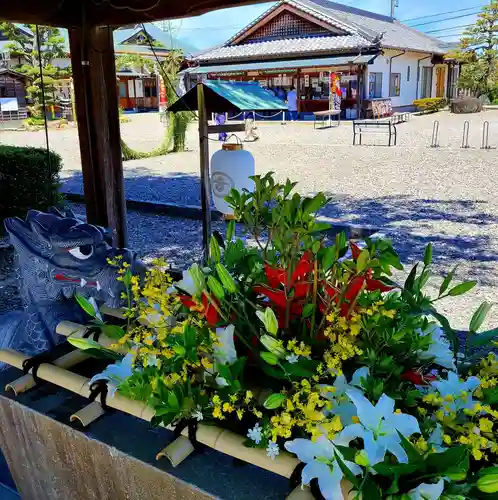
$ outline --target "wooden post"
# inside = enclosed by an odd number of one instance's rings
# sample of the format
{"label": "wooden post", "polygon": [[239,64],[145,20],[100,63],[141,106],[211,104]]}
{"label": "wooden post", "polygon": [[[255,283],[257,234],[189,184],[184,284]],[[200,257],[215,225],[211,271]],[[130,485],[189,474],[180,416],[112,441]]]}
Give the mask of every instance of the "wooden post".
{"label": "wooden post", "polygon": [[198,106],[199,132],[200,158],[201,195],[201,200],[203,219],[203,254],[205,263],[209,257],[209,246],[211,235],[211,187],[210,183],[209,154],[208,121],[204,96],[204,88],[202,83],[197,84]]}
{"label": "wooden post", "polygon": [[364,67],[363,65],[359,65],[358,67],[357,65],[357,97],[356,101],[357,115],[357,119],[361,118],[362,107],[363,89],[363,83]]}
{"label": "wooden post", "polygon": [[89,222],[113,229],[115,242],[119,247],[126,246],[127,238],[126,214],[118,105],[118,98],[116,90],[116,78],[115,59],[112,28],[108,27],[69,28],[69,36],[74,88],[74,96],[76,108],[87,216]]}
{"label": "wooden post", "polygon": [[300,106],[301,108],[300,99],[301,93],[300,88],[301,72],[299,68],[297,71],[296,93],[297,91],[297,105],[298,121],[300,117]]}

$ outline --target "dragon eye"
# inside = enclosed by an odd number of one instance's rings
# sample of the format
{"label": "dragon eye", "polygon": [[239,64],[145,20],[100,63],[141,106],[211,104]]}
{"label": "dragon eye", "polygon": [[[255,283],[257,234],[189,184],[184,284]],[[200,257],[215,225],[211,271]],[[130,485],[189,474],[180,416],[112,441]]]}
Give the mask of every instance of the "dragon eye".
{"label": "dragon eye", "polygon": [[69,248],[69,253],[79,260],[86,260],[92,256],[94,250],[92,245],[84,245],[77,247],[70,249]]}

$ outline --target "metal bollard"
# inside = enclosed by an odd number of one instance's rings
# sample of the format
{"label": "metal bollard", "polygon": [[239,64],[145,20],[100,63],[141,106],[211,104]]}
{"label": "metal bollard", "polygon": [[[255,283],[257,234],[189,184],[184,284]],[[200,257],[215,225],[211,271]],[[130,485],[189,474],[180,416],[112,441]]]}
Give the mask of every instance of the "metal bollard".
{"label": "metal bollard", "polygon": [[461,148],[468,149],[469,147],[468,140],[469,142],[469,135],[470,125],[469,121],[465,121],[464,124],[463,130],[462,143]]}
{"label": "metal bollard", "polygon": [[483,124],[482,140],[481,149],[491,149],[491,147],[489,144],[489,122],[485,121]]}
{"label": "metal bollard", "polygon": [[284,125],[286,124],[286,112],[284,111],[282,111],[282,120],[281,124]]}
{"label": "metal bollard", "polygon": [[441,147],[439,145],[439,121],[437,120],[435,121],[434,122],[431,143],[430,147],[435,148]]}

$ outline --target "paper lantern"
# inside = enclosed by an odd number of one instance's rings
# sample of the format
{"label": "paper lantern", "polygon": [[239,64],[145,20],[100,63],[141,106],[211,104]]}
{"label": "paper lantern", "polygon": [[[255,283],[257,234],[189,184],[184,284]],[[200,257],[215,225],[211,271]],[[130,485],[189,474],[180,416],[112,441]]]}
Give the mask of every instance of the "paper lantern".
{"label": "paper lantern", "polygon": [[250,152],[243,149],[242,144],[224,143],[221,150],[216,151],[212,156],[211,161],[211,183],[215,207],[224,214],[229,215],[233,215],[233,210],[224,199],[230,192],[232,188],[236,189],[240,191],[245,188],[250,191],[254,191],[254,181],[248,177],[255,175],[255,163],[254,158]]}

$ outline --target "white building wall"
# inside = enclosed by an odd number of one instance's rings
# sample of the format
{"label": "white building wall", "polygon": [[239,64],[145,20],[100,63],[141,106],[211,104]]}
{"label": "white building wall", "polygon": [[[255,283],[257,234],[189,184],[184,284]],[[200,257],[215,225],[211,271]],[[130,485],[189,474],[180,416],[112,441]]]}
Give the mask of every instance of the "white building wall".
{"label": "white building wall", "polygon": [[[392,59],[392,73],[397,73],[401,74],[400,96],[390,96],[390,58],[402,52],[398,50],[385,49],[384,55],[380,55],[375,59],[374,63],[367,66],[367,74],[365,80],[365,96],[368,100],[369,78],[370,72],[380,72],[383,74],[382,81],[382,98],[391,98],[393,107],[411,106],[415,99],[420,98],[420,94],[423,66],[433,67],[431,63],[431,54],[408,52]],[[425,56],[430,56],[426,59],[420,61],[420,73],[417,93],[417,73],[418,61]],[[436,96],[436,73],[434,67],[433,72],[433,89],[432,96]],[[410,67],[410,73],[408,81],[408,67]]]}

